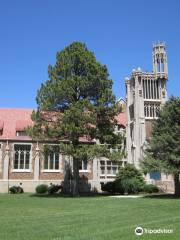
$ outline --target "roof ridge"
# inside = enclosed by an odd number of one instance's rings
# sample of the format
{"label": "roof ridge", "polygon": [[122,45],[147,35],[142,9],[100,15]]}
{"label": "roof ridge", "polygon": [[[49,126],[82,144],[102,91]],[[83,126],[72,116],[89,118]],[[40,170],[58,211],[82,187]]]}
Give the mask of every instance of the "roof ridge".
{"label": "roof ridge", "polygon": [[32,110],[30,111],[35,110],[37,109],[34,108],[12,108],[14,107],[10,108],[6,108],[0,107],[0,110]]}

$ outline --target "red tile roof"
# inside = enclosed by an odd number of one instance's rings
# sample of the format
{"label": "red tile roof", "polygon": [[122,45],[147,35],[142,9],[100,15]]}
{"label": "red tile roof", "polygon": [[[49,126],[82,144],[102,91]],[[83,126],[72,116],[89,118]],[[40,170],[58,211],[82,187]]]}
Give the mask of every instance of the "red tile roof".
{"label": "red tile roof", "polygon": [[22,131],[30,124],[31,125],[29,121],[30,120],[20,120],[16,121],[16,131]]}
{"label": "red tile roof", "polygon": [[2,130],[4,125],[4,121],[0,120],[0,130]]}
{"label": "red tile roof", "polygon": [[22,109],[4,108],[0,108],[0,127],[3,122],[3,129],[2,134],[0,137],[0,139],[4,139],[23,140],[30,140],[31,138],[27,136],[16,136],[16,131],[21,131],[26,127],[30,125],[30,127],[33,123],[31,119],[31,114],[33,110],[31,109]]}
{"label": "red tile roof", "polygon": [[[11,140],[9,139],[16,140],[30,140],[32,139],[28,136],[16,136],[16,131],[22,131],[28,126],[32,126],[33,123],[31,119],[31,116],[33,109],[22,109],[4,108],[0,108],[0,130],[4,130],[2,131],[2,135],[0,135],[0,140],[6,140],[4,139]],[[121,125],[126,126],[127,122],[126,113],[124,112],[120,113],[119,113],[116,118],[118,124]],[[88,142],[91,140],[87,139],[89,138],[84,137],[80,138],[80,141],[84,142]]]}
{"label": "red tile roof", "polygon": [[125,127],[127,123],[127,119],[126,112],[123,112],[119,113],[116,117],[117,122],[119,125],[123,125]]}

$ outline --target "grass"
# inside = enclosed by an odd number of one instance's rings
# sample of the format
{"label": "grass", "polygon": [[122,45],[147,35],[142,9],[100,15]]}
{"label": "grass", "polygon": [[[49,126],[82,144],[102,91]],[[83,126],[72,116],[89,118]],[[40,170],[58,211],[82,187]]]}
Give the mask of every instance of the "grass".
{"label": "grass", "polygon": [[[141,198],[137,199],[120,199],[108,197],[84,197],[80,198],[46,197],[39,197],[28,194],[12,195],[4,194],[0,194],[0,240],[80,240],[84,239],[89,240],[113,240],[120,239],[124,240],[139,239],[180,239],[180,199],[168,197]],[[151,229],[165,228],[174,230],[174,234],[145,234],[142,236],[135,236],[134,229],[138,226]]]}

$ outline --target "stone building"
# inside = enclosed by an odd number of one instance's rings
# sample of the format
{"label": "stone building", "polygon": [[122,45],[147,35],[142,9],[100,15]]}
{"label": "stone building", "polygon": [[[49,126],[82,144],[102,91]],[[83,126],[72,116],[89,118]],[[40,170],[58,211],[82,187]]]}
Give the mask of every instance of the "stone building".
{"label": "stone building", "polygon": [[[163,105],[167,99],[167,92],[168,70],[167,57],[166,48],[164,43],[158,43],[153,45],[152,59],[153,65],[153,70],[150,72],[143,72],[140,67],[133,69],[132,73],[130,77],[125,79],[126,89],[126,96],[127,106],[126,110],[127,116],[127,155],[127,162],[134,164],[138,168],[140,168],[140,162],[143,158],[144,154],[144,150],[146,146],[146,140],[151,137],[151,133],[153,122],[158,118],[158,112]],[[171,176],[166,175],[158,172],[154,172],[147,175],[146,178],[147,181],[159,180],[159,184],[166,181],[168,185],[172,186]]]}
{"label": "stone building", "polygon": [[[133,70],[130,78],[126,78],[126,101],[121,98],[118,101],[118,105],[121,110],[117,117],[117,125],[115,128],[116,134],[121,134],[125,136],[125,140],[122,146],[127,153],[127,158],[121,160],[119,163],[110,161],[107,158],[93,159],[93,161],[80,163],[79,173],[81,178],[81,191],[101,190],[101,184],[115,179],[119,166],[124,166],[127,162],[133,164],[140,169],[140,162],[144,156],[144,150],[146,146],[146,140],[151,136],[152,124],[157,119],[159,110],[167,100],[167,91],[168,69],[166,48],[164,43],[158,43],[153,46],[153,52],[152,56],[153,62],[153,71],[149,72],[144,72],[139,68]],[[32,109],[0,109],[0,192],[7,192],[10,186],[15,185],[21,185],[26,192],[34,192],[36,186],[41,183],[52,184],[59,184],[67,182],[67,188],[71,188],[71,175],[69,169],[72,168],[72,159],[57,152],[56,148],[57,142],[50,142],[34,141],[28,136],[24,130],[27,126],[32,125],[31,117]],[[173,182],[171,176],[157,172],[146,174],[146,181],[155,183],[167,191],[173,190]],[[43,151],[45,145],[53,145],[55,150],[47,155]],[[83,137],[81,140],[83,144],[96,144],[96,141],[91,141]]]}

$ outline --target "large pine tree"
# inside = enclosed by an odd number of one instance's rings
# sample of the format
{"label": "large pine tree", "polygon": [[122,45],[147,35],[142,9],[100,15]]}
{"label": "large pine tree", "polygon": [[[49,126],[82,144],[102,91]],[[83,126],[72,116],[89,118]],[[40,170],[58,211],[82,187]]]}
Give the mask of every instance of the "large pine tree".
{"label": "large pine tree", "polygon": [[[29,130],[30,134],[34,137],[41,138],[61,140],[60,148],[63,153],[73,157],[73,195],[77,195],[79,190],[79,161],[84,159],[88,160],[96,156],[100,156],[104,155],[113,159],[121,159],[123,153],[114,154],[110,154],[108,148],[121,143],[121,138],[114,133],[114,126],[116,123],[114,117],[117,113],[115,98],[112,91],[112,86],[113,82],[109,78],[107,67],[99,63],[92,52],[88,50],[85,44],[78,42],[74,42],[63,50],[57,53],[55,65],[48,68],[49,79],[41,87],[38,91],[37,98],[38,110],[32,114],[32,118],[35,122],[34,127]],[[83,139],[90,141],[94,139],[98,140],[103,145],[83,144]]]}
{"label": "large pine tree", "polygon": [[180,97],[171,97],[166,103],[162,109],[159,114],[159,118],[155,122],[153,127],[152,136],[148,147],[146,151],[146,156],[142,164],[145,171],[149,172],[150,171],[159,171],[171,174],[173,174],[174,178],[175,191],[175,195],[180,195],[180,182],[179,178],[180,174]]}

